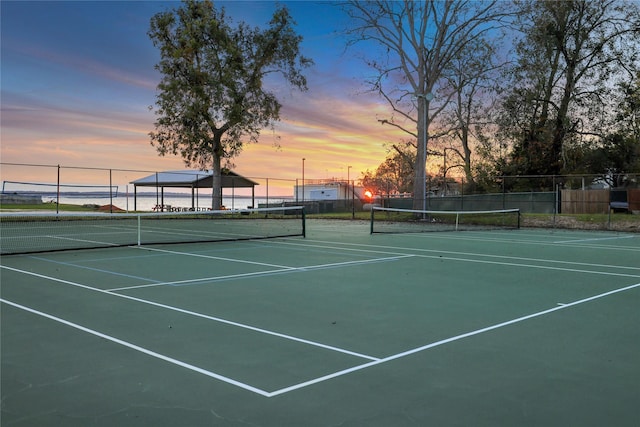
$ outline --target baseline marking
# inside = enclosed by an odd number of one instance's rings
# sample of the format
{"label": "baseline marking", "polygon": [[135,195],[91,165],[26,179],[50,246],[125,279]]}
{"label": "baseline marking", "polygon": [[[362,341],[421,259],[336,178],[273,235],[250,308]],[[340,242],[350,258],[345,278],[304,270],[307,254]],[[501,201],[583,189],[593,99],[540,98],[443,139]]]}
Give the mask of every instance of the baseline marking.
{"label": "baseline marking", "polygon": [[0,302],[10,305],[14,307],[49,319],[115,343],[145,354],[202,374],[255,393],[268,397],[270,393],[260,389],[225,376],[198,367],[190,364],[131,343],[80,325],[60,318],[28,307],[16,303],[2,298],[0,298]]}

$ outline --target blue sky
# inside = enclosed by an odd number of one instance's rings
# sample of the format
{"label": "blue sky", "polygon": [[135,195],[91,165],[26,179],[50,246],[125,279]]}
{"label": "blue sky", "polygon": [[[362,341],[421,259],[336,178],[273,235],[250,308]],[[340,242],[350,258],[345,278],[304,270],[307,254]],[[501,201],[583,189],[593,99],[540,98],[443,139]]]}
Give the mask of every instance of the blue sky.
{"label": "blue sky", "polygon": [[[153,130],[154,115],[148,108],[154,103],[159,75],[153,68],[160,55],[147,36],[150,18],[156,13],[179,6],[179,2],[141,1],[4,1],[0,3],[2,20],[1,35],[1,93],[2,123],[1,148],[2,162],[48,164],[102,168],[149,170],[172,170],[185,168],[180,157],[159,157],[149,142],[148,133]],[[297,32],[303,36],[303,54],[313,59],[316,65],[306,71],[310,91],[301,94],[282,85],[272,87],[283,105],[281,121],[276,128],[280,148],[274,147],[275,137],[269,129],[264,131],[259,144],[248,145],[240,156],[234,160],[236,171],[246,177],[301,178],[301,158],[306,158],[306,178],[345,177],[350,165],[352,179],[366,169],[375,169],[385,158],[384,142],[402,139],[396,130],[379,124],[376,119],[387,115],[385,104],[375,96],[366,93],[363,79],[371,73],[353,51],[345,51],[344,40],[336,33],[347,24],[336,3],[308,1],[285,2],[297,24]],[[223,6],[235,22],[243,21],[251,25],[265,26],[275,7],[275,2],[268,1],[215,2],[217,7]],[[36,177],[15,177],[21,170],[5,167],[2,179],[40,179]],[[30,169],[26,174],[33,175],[36,170]]]}

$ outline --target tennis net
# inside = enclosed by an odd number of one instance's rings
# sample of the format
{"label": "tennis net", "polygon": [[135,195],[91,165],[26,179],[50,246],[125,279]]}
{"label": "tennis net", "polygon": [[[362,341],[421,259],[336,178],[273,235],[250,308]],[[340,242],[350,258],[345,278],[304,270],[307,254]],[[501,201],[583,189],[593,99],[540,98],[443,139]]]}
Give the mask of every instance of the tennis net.
{"label": "tennis net", "polygon": [[4,213],[0,214],[0,253],[4,255],[96,248],[143,245],[245,240],[284,237],[305,235],[305,221],[304,208],[300,206],[288,207],[214,211],[167,213],[113,213]]}
{"label": "tennis net", "polygon": [[412,233],[434,231],[453,231],[499,229],[516,229],[520,227],[520,209],[480,211],[429,211],[373,207],[371,213],[371,233]]}

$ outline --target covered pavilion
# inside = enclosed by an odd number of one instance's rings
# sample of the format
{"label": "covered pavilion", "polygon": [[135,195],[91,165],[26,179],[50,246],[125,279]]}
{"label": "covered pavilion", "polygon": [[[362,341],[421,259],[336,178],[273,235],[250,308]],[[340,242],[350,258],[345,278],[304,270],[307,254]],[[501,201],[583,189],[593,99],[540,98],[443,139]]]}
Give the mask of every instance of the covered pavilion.
{"label": "covered pavilion", "polygon": [[[181,170],[183,171],[172,171],[158,172],[130,182],[134,185],[134,210],[137,210],[137,191],[138,187],[154,187],[157,195],[159,189],[159,202],[155,209],[164,211],[166,208],[164,201],[164,188],[191,188],[191,210],[195,210],[196,191],[200,188],[212,188],[213,178],[212,171]],[[252,188],[252,206],[255,206],[255,186],[260,184],[224,168],[222,172],[222,188]]]}

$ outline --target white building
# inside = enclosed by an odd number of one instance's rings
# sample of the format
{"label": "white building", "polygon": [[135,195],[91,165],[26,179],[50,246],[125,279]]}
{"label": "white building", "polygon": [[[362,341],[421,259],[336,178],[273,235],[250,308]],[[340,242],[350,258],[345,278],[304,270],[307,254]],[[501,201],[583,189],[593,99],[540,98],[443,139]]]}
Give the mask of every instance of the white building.
{"label": "white building", "polygon": [[363,187],[353,186],[346,181],[334,180],[323,180],[321,181],[307,181],[303,184],[294,185],[294,198],[298,201],[312,201],[335,200],[344,200],[361,199],[365,196]]}

